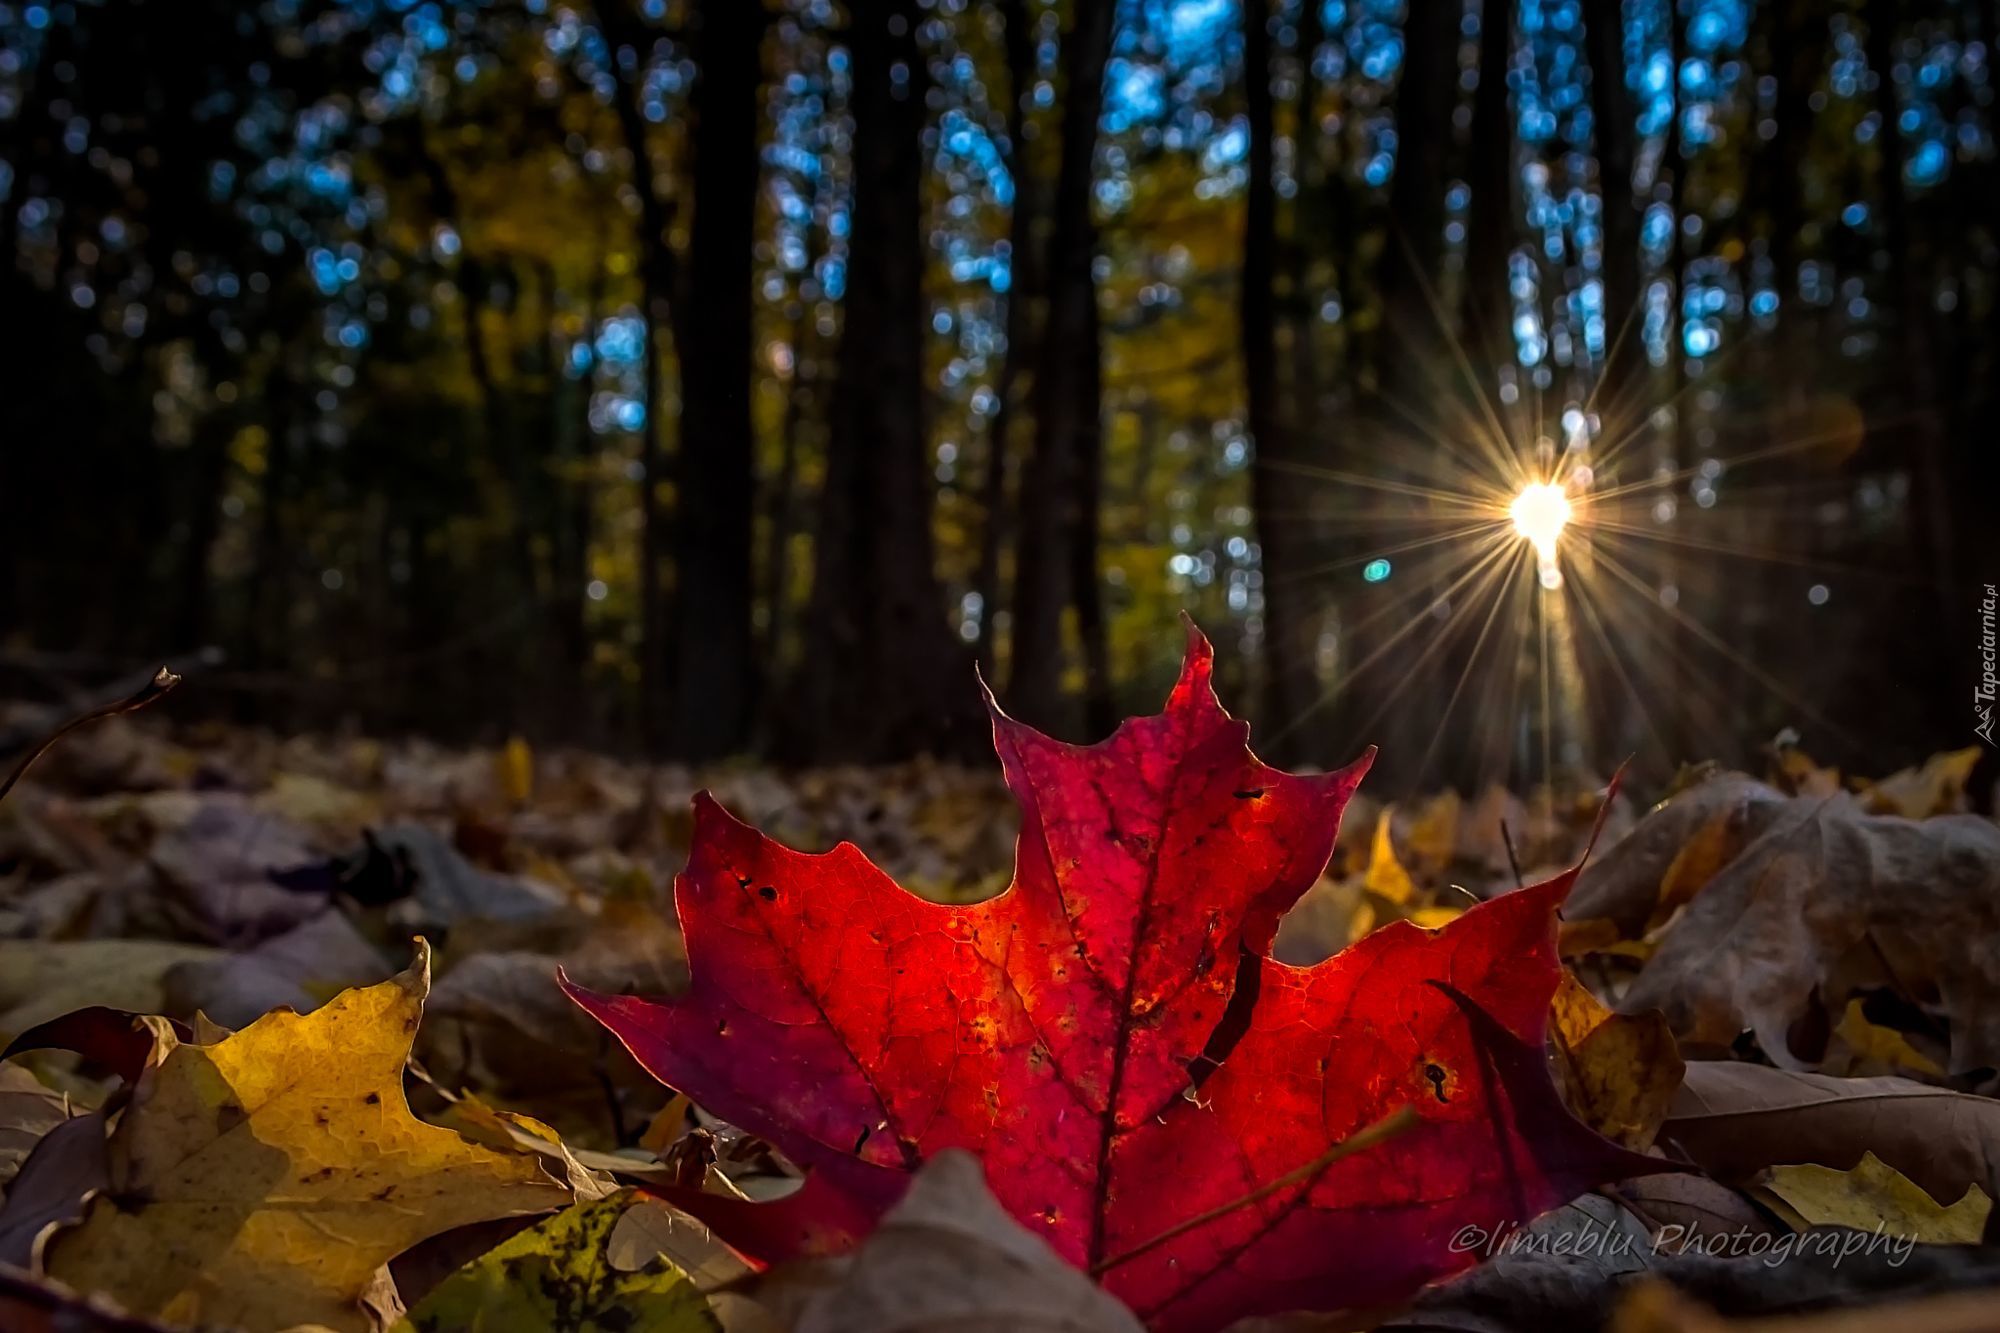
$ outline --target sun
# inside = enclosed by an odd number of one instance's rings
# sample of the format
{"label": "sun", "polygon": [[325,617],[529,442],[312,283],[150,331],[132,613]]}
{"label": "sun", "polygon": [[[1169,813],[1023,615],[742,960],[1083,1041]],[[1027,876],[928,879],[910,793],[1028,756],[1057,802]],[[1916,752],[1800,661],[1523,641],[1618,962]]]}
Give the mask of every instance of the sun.
{"label": "sun", "polygon": [[1535,546],[1538,554],[1544,558],[1552,558],[1557,540],[1572,516],[1571,504],[1563,488],[1554,483],[1535,483],[1525,486],[1511,504],[1509,514],[1516,532]]}
{"label": "sun", "polygon": [[1561,586],[1561,574],[1555,559],[1557,542],[1572,516],[1572,506],[1564,488],[1556,483],[1531,483],[1524,487],[1510,505],[1508,513],[1516,533],[1530,543],[1536,552],[1539,578],[1544,587],[1552,589]]}

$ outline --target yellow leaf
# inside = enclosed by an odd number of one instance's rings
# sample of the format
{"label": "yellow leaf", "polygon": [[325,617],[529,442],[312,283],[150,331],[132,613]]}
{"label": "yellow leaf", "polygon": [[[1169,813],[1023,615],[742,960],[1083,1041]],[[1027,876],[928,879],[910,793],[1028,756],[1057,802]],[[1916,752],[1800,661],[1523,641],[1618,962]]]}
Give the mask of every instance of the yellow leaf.
{"label": "yellow leaf", "polygon": [[105,1293],[136,1314],[262,1330],[316,1323],[338,1331],[370,1327],[360,1302],[385,1262],[422,1239],[473,1222],[561,1207],[568,1195],[531,1157],[496,1153],[413,1117],[403,1094],[403,1073],[429,986],[430,952],[420,939],[413,967],[385,983],[346,991],[309,1016],[278,1009],[214,1045],[175,1045],[140,1081],[108,1144],[110,1189],[92,1201],[83,1223],[50,1246],[49,1274],[79,1289]]}
{"label": "yellow leaf", "polygon": [[1584,919],[1562,921],[1559,926],[1558,947],[1560,955],[1566,958],[1604,951],[1622,940],[1622,935],[1616,922],[1608,918],[1593,917]]}
{"label": "yellow leaf", "polygon": [[358,836],[362,829],[381,820],[382,814],[379,801],[373,797],[308,774],[281,772],[276,775],[268,789],[253,799],[252,807],[261,812],[277,815],[296,823],[331,832],[342,837]]}
{"label": "yellow leaf", "polygon": [[1861,785],[1864,803],[1872,812],[1898,815],[1918,819],[1964,810],[1966,806],[1965,789],[1982,751],[1979,746],[1934,755],[1919,767],[1902,770],[1877,783]]}
{"label": "yellow leaf", "polygon": [[1634,1016],[1612,1012],[1565,969],[1551,1008],[1551,1033],[1557,1054],[1557,1067],[1566,1100],[1578,1117],[1609,1138],[1636,1150],[1652,1144],[1686,1072],[1665,1017],[1656,1011]]}
{"label": "yellow leaf", "polygon": [[502,792],[508,802],[516,806],[524,805],[532,799],[534,784],[534,769],[532,749],[521,736],[511,736],[497,756],[497,771]]}
{"label": "yellow leaf", "polygon": [[1425,871],[1440,872],[1450,864],[1455,854],[1463,799],[1455,791],[1448,789],[1424,804],[1411,820],[1406,841],[1410,863]]}
{"label": "yellow leaf", "polygon": [[1738,809],[1733,807],[1720,811],[1707,820],[1677,852],[1661,880],[1658,900],[1649,919],[1648,931],[1665,922],[1680,908],[1694,899],[1707,884],[1743,850],[1747,834]]}
{"label": "yellow leaf", "polygon": [[1392,903],[1399,905],[1408,904],[1416,894],[1415,882],[1397,859],[1391,835],[1391,810],[1386,807],[1378,818],[1364,885],[1367,890]]}
{"label": "yellow leaf", "polygon": [[1419,908],[1410,913],[1408,919],[1414,924],[1425,929],[1439,929],[1461,916],[1464,909],[1451,905],[1438,904]]}
{"label": "yellow leaf", "polygon": [[703,1294],[685,1273],[659,1255],[637,1271],[623,1271],[610,1261],[607,1242],[634,1200],[629,1189],[597,1201],[575,1205],[522,1232],[448,1277],[396,1326],[399,1333],[442,1333],[446,1330],[564,1329],[582,1333],[707,1333],[720,1327]]}
{"label": "yellow leaf", "polygon": [[657,1158],[663,1158],[670,1147],[691,1124],[691,1102],[684,1094],[676,1093],[652,1120],[639,1138],[639,1145]]}
{"label": "yellow leaf", "polygon": [[477,1144],[503,1152],[531,1154],[542,1159],[547,1170],[565,1182],[574,1198],[585,1201],[603,1198],[614,1192],[615,1182],[582,1166],[555,1130],[543,1122],[522,1114],[493,1108],[475,1094],[468,1093],[452,1098],[448,1093],[449,1106],[439,1118],[464,1137]]}
{"label": "yellow leaf", "polygon": [[1869,1152],[1849,1172],[1813,1164],[1772,1167],[1755,1192],[1797,1225],[1838,1225],[1926,1243],[1979,1244],[1992,1205],[1989,1197],[1976,1185],[1969,1185],[1965,1195],[1950,1207],[1942,1206],[1917,1185]]}
{"label": "yellow leaf", "polygon": [[1862,999],[1851,999],[1833,1033],[1847,1044],[1853,1058],[1847,1071],[1826,1068],[1822,1071],[1838,1074],[1866,1073],[1871,1071],[1853,1067],[1860,1065],[1881,1066],[1890,1071],[1911,1071],[1941,1078],[1946,1075],[1946,1070],[1934,1060],[1917,1050],[1901,1032],[1871,1022],[1866,1018]]}

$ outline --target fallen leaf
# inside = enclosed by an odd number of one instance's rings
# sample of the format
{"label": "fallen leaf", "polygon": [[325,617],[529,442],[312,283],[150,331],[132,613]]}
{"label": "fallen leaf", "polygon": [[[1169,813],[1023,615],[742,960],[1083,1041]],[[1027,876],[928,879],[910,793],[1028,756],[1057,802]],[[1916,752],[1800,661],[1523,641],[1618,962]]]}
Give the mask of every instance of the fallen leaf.
{"label": "fallen leaf", "polygon": [[1912,1004],[1932,1007],[1950,1022],[1950,1073],[2000,1068],[2000,951],[1991,946],[2000,935],[2000,826],[1970,815],[1943,816],[1922,821],[1865,814],[1848,798],[1788,802],[1782,817],[1719,874],[1680,915],[1620,1001],[1624,1010],[1661,1009],[1685,1043],[1725,1050],[1747,1029],[1775,1064],[1808,1068],[1824,1050],[1793,1049],[1794,1026],[1817,1024],[1824,1035],[1851,996],[1865,989],[1890,988]]}
{"label": "fallen leaf", "polygon": [[278,882],[284,873],[312,862],[322,851],[322,842],[311,831],[265,809],[240,793],[171,791],[149,794],[133,801],[155,833],[146,856],[154,874],[145,891],[158,902],[153,911],[174,933],[238,947],[287,931],[322,908],[319,897],[287,890]]}
{"label": "fallen leaf", "polygon": [[1011,1333],[1140,1333],[1140,1322],[1119,1302],[1057,1256],[1047,1243],[1011,1218],[985,1186],[977,1160],[963,1151],[946,1150],[925,1164],[912,1180],[907,1194],[852,1256],[833,1262],[825,1271],[777,1269],[753,1290],[796,1333],[952,1333],[969,1328],[1004,1329]]}
{"label": "fallen leaf", "polygon": [[171,969],[182,963],[211,961],[224,955],[211,947],[163,941],[105,939],[72,941],[0,940],[0,1036],[9,1039],[72,1011],[95,1007],[155,1014],[165,1008],[164,980]]}
{"label": "fallen leaf", "polygon": [[399,864],[410,886],[410,896],[398,906],[398,919],[413,928],[451,929],[472,921],[527,922],[547,918],[564,904],[559,892],[525,879],[488,873],[471,865],[444,837],[423,825],[397,822],[372,833],[372,844]]}
{"label": "fallen leaf", "polygon": [[1756,1190],[1761,1199],[1783,1203],[1780,1212],[1800,1227],[1832,1225],[1930,1244],[1979,1244],[1992,1204],[1991,1198],[1976,1185],[1969,1185],[1955,1203],[1945,1206],[1869,1151],[1852,1170],[1840,1170],[1815,1164],[1781,1165],[1768,1169]]}
{"label": "fallen leaf", "polygon": [[[191,1036],[190,1026],[162,1016],[94,1006],[70,1012],[35,1026],[17,1035],[0,1054],[0,1060],[42,1050],[64,1050],[84,1057],[86,1064],[111,1074],[127,1085],[134,1083],[146,1067],[173,1041]],[[52,1071],[45,1065],[40,1072],[47,1077]]]}
{"label": "fallen leaf", "polygon": [[506,742],[496,759],[499,784],[504,797],[511,805],[524,805],[532,799],[534,792],[534,756],[530,745],[520,736],[512,736]]}
{"label": "fallen leaf", "polygon": [[1615,1014],[1565,969],[1552,1004],[1551,1035],[1569,1104],[1579,1118],[1603,1135],[1630,1148],[1642,1150],[1651,1145],[1682,1080],[1684,1066],[1664,1017],[1657,1013]]}
{"label": "fallen leaf", "polygon": [[1663,1254],[1701,1251],[1720,1237],[1730,1237],[1781,1236],[1787,1230],[1743,1193],[1704,1176],[1692,1174],[1661,1174],[1623,1182],[1605,1192],[1641,1221],[1651,1237],[1653,1251]]}
{"label": "fallen leaf", "polygon": [[253,808],[281,817],[290,823],[311,828],[343,841],[360,835],[361,831],[382,817],[378,800],[314,775],[282,772],[273,775],[270,786],[253,799]]}
{"label": "fallen leaf", "polygon": [[297,926],[245,951],[173,965],[162,980],[168,1005],[177,1013],[203,1012],[227,1027],[242,1027],[277,1007],[308,1013],[345,988],[376,983],[394,970],[340,910],[329,908]]}
{"label": "fallen leaf", "polygon": [[44,1085],[29,1071],[17,1065],[0,1065],[0,1203],[4,1203],[5,1189],[12,1181],[26,1158],[45,1135],[72,1117],[66,1098]]}
{"label": "fallen leaf", "polygon": [[0,1208],[0,1263],[22,1269],[37,1269],[44,1241],[54,1228],[80,1220],[88,1198],[107,1186],[106,1120],[103,1114],[95,1112],[68,1119],[45,1134],[23,1161]]}
{"label": "fallen leaf", "polygon": [[176,1333],[165,1325],[128,1316],[107,1302],[77,1293],[60,1284],[22,1272],[0,1270],[0,1327],[11,1333]]}
{"label": "fallen leaf", "polygon": [[442,1281],[396,1328],[431,1333],[469,1329],[559,1329],[574,1333],[690,1333],[720,1328],[705,1298],[685,1273],[660,1258],[635,1271],[621,1270],[608,1262],[608,1239],[633,1200],[629,1190],[593,1201],[576,1204],[528,1228]]}
{"label": "fallen leaf", "polygon": [[[1820,1333],[1816,1324],[1797,1315],[1846,1308],[1863,1322],[1829,1327],[1829,1333],[1931,1333],[1874,1319],[1872,1310],[1854,1308],[1902,1292],[2000,1283],[2000,1258],[1994,1251],[1955,1246],[1874,1247],[1843,1250],[1851,1233],[1827,1228],[1807,1235],[1748,1238],[1733,1251],[1720,1245],[1715,1253],[1654,1254],[1644,1246],[1607,1255],[1609,1244],[1558,1254],[1548,1244],[1524,1245],[1420,1296],[1410,1311],[1375,1326],[1379,1333],[1548,1333],[1553,1330],[1598,1330],[1632,1333],[1651,1327],[1617,1322],[1611,1313],[1642,1276],[1674,1284],[1730,1315],[1783,1316],[1746,1325],[1728,1324],[1729,1333]],[[1316,1333],[1352,1333],[1350,1323],[1322,1325]],[[1989,1303],[1986,1323],[1970,1327],[1984,1333],[1993,1328]],[[1788,1242],[1793,1247],[1775,1261],[1776,1246]]]}
{"label": "fallen leaf", "polygon": [[1648,934],[1665,924],[1677,912],[1688,904],[1743,850],[1747,839],[1748,807],[1739,803],[1713,814],[1676,853],[1662,877],[1657,900],[1645,926]]}
{"label": "fallen leaf", "polygon": [[134,1312],[184,1322],[226,1323],[260,1331],[314,1322],[341,1331],[369,1326],[359,1302],[387,1260],[422,1238],[481,1219],[560,1207],[567,1195],[532,1158],[495,1153],[410,1116],[401,1077],[429,985],[429,949],[419,940],[414,966],[389,982],[345,993],[311,1015],[275,1011],[214,1046],[178,1045],[142,1077],[110,1140],[109,1187],[91,1203],[82,1225],[55,1238],[47,1254],[50,1274],[82,1290],[105,1292]]}
{"label": "fallen leaf", "polygon": [[509,1111],[494,1109],[473,1093],[451,1099],[446,1115],[439,1117],[470,1141],[501,1151],[527,1153],[542,1158],[549,1174],[565,1182],[574,1198],[585,1202],[604,1198],[615,1192],[615,1183],[606,1175],[583,1166],[565,1142],[551,1127],[532,1117]]}
{"label": "fallen leaf", "polygon": [[1378,818],[1368,867],[1363,881],[1366,890],[1398,906],[1410,903],[1417,895],[1417,888],[1409,873],[1398,861],[1391,834],[1393,808],[1386,808]]}
{"label": "fallen leaf", "polygon": [[1272,956],[1281,962],[1297,966],[1315,965],[1372,931],[1375,918],[1374,905],[1365,897],[1358,874],[1340,880],[1323,875],[1282,918],[1272,949]]}
{"label": "fallen leaf", "polygon": [[1864,1001],[1851,998],[1833,1035],[1844,1047],[1844,1056],[1831,1052],[1822,1066],[1823,1072],[1844,1077],[1865,1076],[1906,1071],[1943,1079],[1947,1073],[1938,1062],[1915,1048],[1904,1033],[1872,1022],[1866,1017]]}
{"label": "fallen leaf", "polygon": [[611,1266],[624,1272],[642,1269],[662,1255],[707,1291],[737,1282],[754,1271],[716,1239],[709,1229],[687,1215],[641,1195],[622,1213],[607,1242],[606,1257]]}
{"label": "fallen leaf", "polygon": [[[1186,665],[1163,715],[1128,722],[1098,747],[1062,746],[993,710],[996,745],[1023,813],[1015,881],[1002,896],[966,908],[930,904],[904,892],[849,844],[817,857],[786,850],[700,797],[691,859],[676,888],[692,976],[687,996],[667,1004],[568,987],[664,1083],[777,1146],[865,1216],[886,1211],[921,1161],[950,1146],[973,1150],[1002,1206],[1080,1268],[1108,1267],[1103,1282],[1158,1329],[1206,1329],[1259,1310],[1349,1306],[1393,1299],[1473,1260],[1449,1248],[1450,1221],[1533,1217],[1599,1182],[1673,1167],[1623,1151],[1580,1124],[1563,1108],[1543,1054],[1549,1003],[1558,981],[1553,918],[1573,875],[1502,896],[1434,933],[1396,922],[1316,967],[1296,970],[1265,959],[1279,917],[1326,865],[1339,814],[1368,761],[1319,777],[1289,776],[1258,763],[1210,688],[1210,646],[1192,633]],[[1234,1210],[1227,1209],[1405,1105],[1419,1117],[1410,1132]],[[1129,1262],[1115,1262],[1181,1222],[1214,1216]],[[765,1237],[796,1235],[807,1206],[788,1200],[795,1216]]]}
{"label": "fallen leaf", "polygon": [[1701,1302],[1679,1292],[1662,1280],[1647,1278],[1633,1284],[1618,1303],[1607,1333],[1885,1333],[1992,1333],[1994,1304],[2000,1301],[2000,1291],[1957,1292],[1875,1304],[1859,1308],[1827,1310],[1769,1318],[1733,1319],[1720,1316]]}
{"label": "fallen leaf", "polygon": [[[1611,845],[1581,873],[1575,893],[1565,907],[1565,953],[1572,952],[1571,936],[1602,931],[1593,922],[1604,918],[1613,924],[1604,935],[1611,940],[1640,938],[1660,914],[1661,892],[1671,868],[1689,845],[1705,838],[1710,848],[1726,841],[1740,848],[1756,838],[1777,819],[1789,802],[1781,793],[1740,773],[1710,775],[1675,793],[1650,810],[1627,835]],[[1706,886],[1694,883],[1696,867],[1691,859],[1678,876],[1674,891],[1685,902]]]}
{"label": "fallen leaf", "polygon": [[1408,848],[1409,862],[1430,876],[1441,875],[1453,861],[1457,849],[1462,799],[1455,790],[1447,790],[1424,802],[1410,814],[1404,844]]}
{"label": "fallen leaf", "polygon": [[1878,782],[1857,784],[1863,804],[1873,813],[1897,815],[1913,819],[1923,819],[1967,809],[1966,786],[1984,751],[1977,745],[1935,755],[1919,766],[1902,770]]}
{"label": "fallen leaf", "polygon": [[1934,1197],[1957,1198],[1973,1183],[1992,1196],[2000,1195],[2000,1101],[1897,1078],[1843,1079],[1734,1062],[1690,1061],[1660,1138],[1724,1180],[1741,1181],[1774,1164],[1812,1162],[1838,1169],[1852,1168],[1871,1150]]}

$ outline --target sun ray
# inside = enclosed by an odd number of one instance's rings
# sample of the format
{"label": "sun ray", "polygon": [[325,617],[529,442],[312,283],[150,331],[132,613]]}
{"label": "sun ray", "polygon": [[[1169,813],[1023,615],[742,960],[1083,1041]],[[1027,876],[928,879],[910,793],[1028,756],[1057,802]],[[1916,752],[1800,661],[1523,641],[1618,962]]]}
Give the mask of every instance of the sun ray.
{"label": "sun ray", "polygon": [[1605,568],[1640,593],[1642,602],[1664,613],[1729,662],[1762,685],[1774,695],[1817,725],[1825,728],[1844,743],[1860,746],[1858,740],[1844,727],[1828,718],[1695,619],[1675,606],[1666,605],[1650,594],[1643,581],[1626,568],[1606,551],[1600,550],[1597,557]]}

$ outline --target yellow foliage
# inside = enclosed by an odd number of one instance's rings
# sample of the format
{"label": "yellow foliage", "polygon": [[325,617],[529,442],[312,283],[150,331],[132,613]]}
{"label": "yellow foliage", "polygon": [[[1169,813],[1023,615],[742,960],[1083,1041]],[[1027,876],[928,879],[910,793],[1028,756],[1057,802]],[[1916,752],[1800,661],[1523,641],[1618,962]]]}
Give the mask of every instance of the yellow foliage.
{"label": "yellow foliage", "polygon": [[1385,808],[1377,819],[1369,864],[1365,874],[1364,888],[1396,905],[1409,904],[1416,894],[1416,886],[1410,875],[1397,859],[1391,834],[1393,808]]}
{"label": "yellow foliage", "polygon": [[1772,1167],[1756,1192],[1796,1226],[1838,1225],[1931,1244],[1978,1244],[1992,1206],[1990,1198],[1976,1185],[1969,1185],[1963,1198],[1948,1207],[1939,1204],[1924,1190],[1869,1151],[1852,1170],[1842,1171],[1816,1164]]}
{"label": "yellow foliage", "polygon": [[1686,1072],[1665,1017],[1656,1011],[1638,1015],[1621,1015],[1609,1009],[1565,969],[1551,1008],[1550,1029],[1565,1097],[1578,1116],[1605,1136],[1637,1150],[1651,1145]]}
{"label": "yellow foliage", "polygon": [[611,1262],[608,1246],[614,1229],[634,1202],[631,1191],[623,1191],[601,1200],[575,1205],[517,1235],[447,1278],[397,1325],[397,1333],[442,1333],[446,1330],[523,1331],[561,1328],[576,1333],[704,1333],[720,1327],[705,1297],[686,1274],[659,1255],[637,1271],[622,1271]]}
{"label": "yellow foliage", "polygon": [[569,1195],[532,1158],[495,1152],[414,1118],[401,1082],[429,985],[430,951],[420,940],[412,968],[380,985],[346,991],[309,1016],[277,1010],[214,1045],[175,1045],[143,1077],[109,1141],[109,1189],[92,1201],[82,1226],[58,1237],[48,1251],[50,1275],[79,1289],[107,1294],[136,1314],[259,1330],[315,1323],[339,1331],[370,1327],[360,1302],[385,1262],[422,1239],[473,1222],[560,1207]]}

